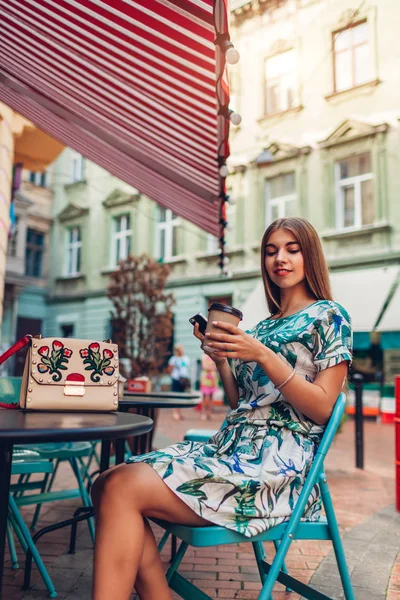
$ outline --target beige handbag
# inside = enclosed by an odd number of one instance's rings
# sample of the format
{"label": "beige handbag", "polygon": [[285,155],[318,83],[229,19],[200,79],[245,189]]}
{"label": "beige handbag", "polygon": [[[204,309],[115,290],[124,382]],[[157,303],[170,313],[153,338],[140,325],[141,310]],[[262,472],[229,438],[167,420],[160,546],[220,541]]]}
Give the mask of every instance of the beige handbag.
{"label": "beige handbag", "polygon": [[119,370],[118,347],[109,341],[101,342],[68,338],[45,338],[29,336],[30,344],[25,363],[20,396],[20,407],[27,410],[93,411],[113,411],[118,409],[118,388]]}

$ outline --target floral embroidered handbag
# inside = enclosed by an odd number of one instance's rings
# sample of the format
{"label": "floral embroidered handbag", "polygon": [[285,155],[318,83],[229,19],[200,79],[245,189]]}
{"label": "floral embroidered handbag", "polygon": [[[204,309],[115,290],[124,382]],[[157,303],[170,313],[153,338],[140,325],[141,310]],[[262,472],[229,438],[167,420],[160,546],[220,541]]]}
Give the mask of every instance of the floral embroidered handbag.
{"label": "floral embroidered handbag", "polygon": [[26,336],[0,357],[0,364],[15,352],[29,344],[26,358],[21,388],[19,406],[24,409],[31,410],[91,411],[112,411],[118,409],[118,388],[119,370],[118,347],[109,341],[101,342],[68,338],[46,338]]}

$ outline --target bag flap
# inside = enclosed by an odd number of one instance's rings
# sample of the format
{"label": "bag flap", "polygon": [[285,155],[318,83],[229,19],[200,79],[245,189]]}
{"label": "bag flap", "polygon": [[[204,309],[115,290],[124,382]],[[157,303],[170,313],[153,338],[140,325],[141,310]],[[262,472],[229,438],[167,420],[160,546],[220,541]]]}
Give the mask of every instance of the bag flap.
{"label": "bag flap", "polygon": [[70,338],[44,338],[38,339],[32,338],[32,351],[26,360],[30,360],[29,371],[30,375],[37,383],[51,385],[64,385],[68,382],[73,382],[88,386],[114,385],[118,380],[119,373],[118,346],[107,342],[92,342],[88,340],[81,340]]}

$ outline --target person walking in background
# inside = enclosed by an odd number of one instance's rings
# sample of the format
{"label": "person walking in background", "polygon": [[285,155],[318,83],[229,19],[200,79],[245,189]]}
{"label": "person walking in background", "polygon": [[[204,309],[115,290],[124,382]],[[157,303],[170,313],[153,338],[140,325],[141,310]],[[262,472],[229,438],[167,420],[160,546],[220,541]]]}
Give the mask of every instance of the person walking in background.
{"label": "person walking in background", "polygon": [[202,411],[201,418],[202,420],[211,419],[213,396],[217,390],[218,386],[218,381],[217,368],[215,362],[207,354],[203,354],[201,361],[200,389],[202,396],[202,406],[201,404]]}
{"label": "person walking in background", "polygon": [[[168,372],[171,377],[171,391],[176,392],[184,392],[190,388],[190,359],[184,355],[184,348],[180,343],[174,346],[174,355],[169,359],[168,366]],[[173,420],[183,420],[183,416],[180,409],[175,409],[173,413]]]}

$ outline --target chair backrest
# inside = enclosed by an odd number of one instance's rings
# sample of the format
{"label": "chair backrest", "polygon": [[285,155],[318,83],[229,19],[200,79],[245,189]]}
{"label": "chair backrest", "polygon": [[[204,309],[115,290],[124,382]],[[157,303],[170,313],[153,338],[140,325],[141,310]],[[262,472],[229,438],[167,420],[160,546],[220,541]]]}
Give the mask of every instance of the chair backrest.
{"label": "chair backrest", "polygon": [[22,381],[22,377],[0,377],[0,402],[6,404],[11,404],[18,403],[19,400]]}
{"label": "chair backrest", "polygon": [[340,393],[336,402],[332,413],[325,430],[309,472],[305,481],[301,492],[289,521],[290,529],[296,527],[305,509],[306,505],[314,486],[318,483],[319,476],[323,471],[323,463],[330,446],[339,426],[346,404],[346,397],[344,393]]}

